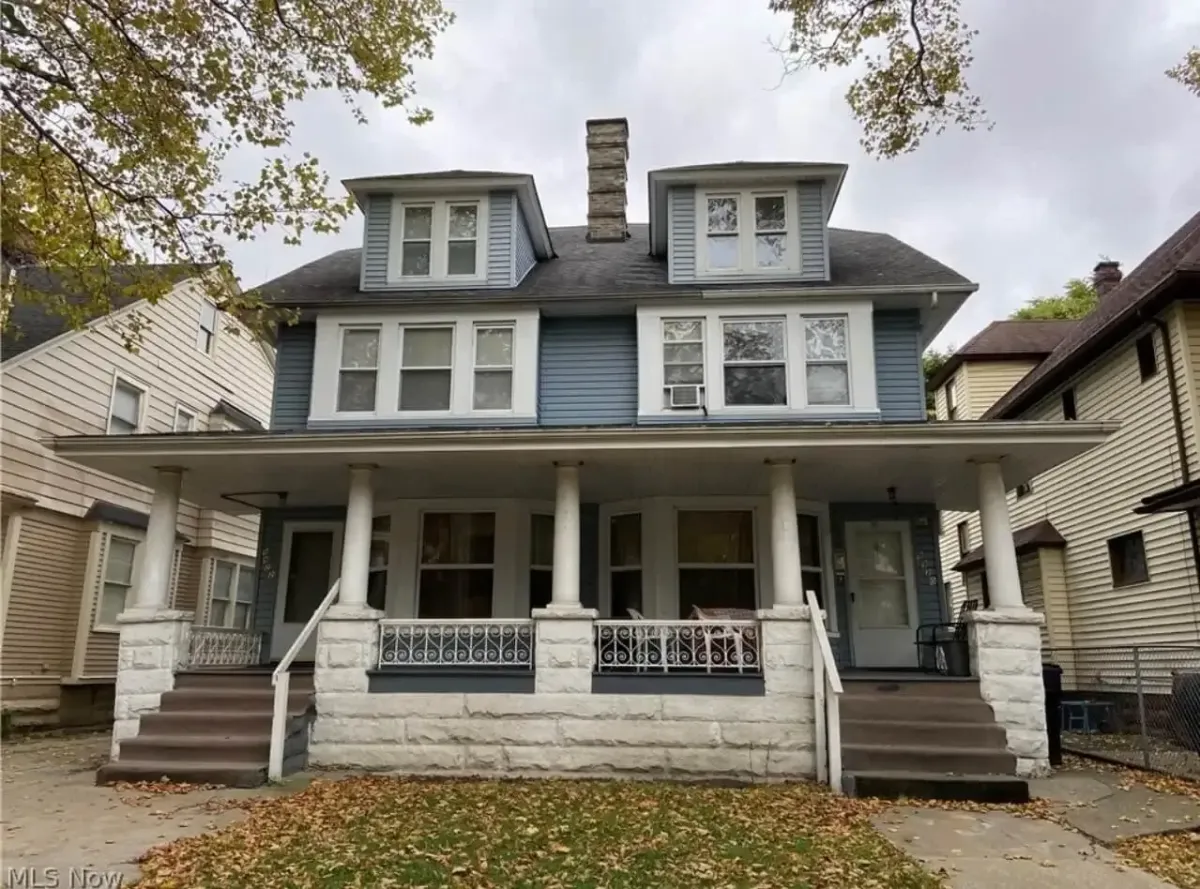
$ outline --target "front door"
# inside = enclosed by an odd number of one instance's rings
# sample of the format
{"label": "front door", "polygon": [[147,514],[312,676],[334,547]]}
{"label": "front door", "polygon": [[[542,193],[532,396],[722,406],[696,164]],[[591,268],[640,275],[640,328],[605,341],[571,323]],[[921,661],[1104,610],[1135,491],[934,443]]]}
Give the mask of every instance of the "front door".
{"label": "front door", "polygon": [[[278,660],[284,656],[337,579],[340,566],[342,528],[341,524],[310,524],[296,523],[285,526],[280,576],[278,581],[274,625],[271,646],[271,659]],[[315,659],[316,632],[313,632],[296,658],[302,661]]]}
{"label": "front door", "polygon": [[914,667],[918,664],[915,641],[918,618],[910,525],[906,521],[848,522],[846,528],[848,559],[847,579],[855,665],[859,667]]}

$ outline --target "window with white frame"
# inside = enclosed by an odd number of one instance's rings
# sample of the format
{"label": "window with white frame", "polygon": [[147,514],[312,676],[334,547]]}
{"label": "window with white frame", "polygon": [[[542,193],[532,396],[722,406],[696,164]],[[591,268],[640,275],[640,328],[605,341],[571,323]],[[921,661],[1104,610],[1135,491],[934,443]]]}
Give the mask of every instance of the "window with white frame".
{"label": "window with white frame", "polygon": [[699,214],[705,241],[701,261],[702,272],[716,275],[742,273],[794,271],[799,268],[799,248],[790,191],[741,190],[704,193],[700,197]]}
{"label": "window with white frame", "polygon": [[190,432],[195,430],[196,426],[196,413],[181,405],[177,405],[174,418],[173,429],[174,432]]}
{"label": "window with white frame", "polygon": [[450,513],[427,512],[422,515],[419,566],[417,617],[423,619],[479,619],[492,617],[495,551],[495,514],[480,512]]}
{"label": "window with white frame", "polygon": [[401,281],[471,281],[486,277],[486,261],[485,202],[477,199],[439,199],[426,201],[396,201],[393,218],[394,241],[391,279]]}
{"label": "window with white frame", "polygon": [[410,326],[401,330],[401,358],[399,404],[399,411],[450,411],[453,376],[454,328],[450,326]]}
{"label": "window with white frame", "polygon": [[950,379],[945,388],[947,409],[947,416],[949,420],[955,420],[958,416],[957,387],[957,376]]}
{"label": "window with white frame", "polygon": [[201,304],[197,334],[196,345],[198,349],[208,355],[213,355],[218,326],[218,310],[214,304],[206,300]]}
{"label": "window with white frame", "polygon": [[144,407],[145,390],[126,379],[119,377],[115,379],[111,402],[108,429],[108,434],[133,434],[139,430]]}
{"label": "window with white frame", "polygon": [[552,596],[554,525],[554,515],[535,513],[530,516],[530,557],[529,604],[531,609],[545,608],[550,604]]}
{"label": "window with white frame", "polygon": [[210,602],[206,620],[209,626],[247,630],[251,625],[256,582],[254,566],[249,563],[218,558],[212,560],[212,576]]}
{"label": "window with white frame", "polygon": [[682,318],[678,319],[662,319],[663,374],[664,386],[664,406],[668,408],[698,407],[703,405],[704,363],[704,320],[697,318]]}
{"label": "window with white frame", "polygon": [[635,617],[643,612],[642,569],[642,532],[641,513],[634,512],[614,515],[609,520],[609,570],[610,614],[616,618]]}
{"label": "window with white frame", "polygon": [[101,586],[95,622],[96,627],[113,628],[117,626],[117,616],[129,607],[139,540],[108,533],[105,540],[100,576]]}
{"label": "window with white frame", "polygon": [[342,412],[366,412],[375,410],[378,368],[380,330],[372,328],[344,328],[341,333],[337,396],[337,411]]}
{"label": "window with white frame", "polygon": [[679,606],[679,617],[685,619],[691,617],[696,609],[724,608],[755,609],[757,600],[753,510],[679,510],[677,514],[677,547]]}
{"label": "window with white frame", "polygon": [[475,328],[473,396],[473,408],[477,410],[509,410],[512,406],[514,326],[510,324],[477,324]]}
{"label": "window with white frame", "polygon": [[740,319],[724,319],[722,326],[724,373],[724,403],[729,406],[753,406],[786,405],[788,401],[786,333],[784,318]]}
{"label": "window with white frame", "polygon": [[389,559],[391,520],[389,514],[374,517],[372,525],[372,537],[369,556],[368,569],[367,603],[370,607],[381,611],[385,610]]}
{"label": "window with white frame", "polygon": [[850,383],[848,319],[843,316],[827,317],[804,317],[805,369],[807,403],[811,405],[849,405],[851,401]]}
{"label": "window with white frame", "polygon": [[815,593],[822,608],[826,608],[824,589],[825,585],[821,539],[821,523],[818,515],[798,513],[797,517],[801,567],[802,585],[805,592],[811,591]]}

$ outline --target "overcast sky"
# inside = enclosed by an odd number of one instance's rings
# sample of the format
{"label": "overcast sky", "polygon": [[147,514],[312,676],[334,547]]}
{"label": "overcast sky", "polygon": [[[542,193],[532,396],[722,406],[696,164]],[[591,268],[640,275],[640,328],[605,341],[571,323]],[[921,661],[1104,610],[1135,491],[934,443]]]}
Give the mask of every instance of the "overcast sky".
{"label": "overcast sky", "polygon": [[[900,160],[874,161],[864,155],[843,99],[849,73],[804,72],[780,83],[781,65],[769,42],[786,33],[787,20],[767,12],[767,0],[450,0],[458,20],[439,42],[434,60],[419,69],[419,98],[436,112],[433,123],[414,129],[400,113],[368,107],[370,124],[357,127],[336,100],[319,96],[298,108],[294,148],[317,154],[334,178],[455,168],[498,169],[533,173],[550,225],[578,225],[586,220],[584,120],[625,115],[630,123],[630,219],[646,222],[645,172],[661,166],[748,159],[847,162],[851,167],[832,220],[835,226],[889,232],[979,282],[980,289],[944,331],[937,345],[961,344],[988,321],[1005,316],[1029,297],[1058,291],[1067,277],[1087,275],[1102,254],[1122,262],[1127,271],[1200,207],[1200,100],[1162,74],[1200,40],[1200,3],[1195,0],[965,0],[967,20],[980,31],[970,78],[996,122],[991,132],[947,133]],[[301,247],[286,247],[271,235],[231,251],[244,286],[252,286],[361,239],[361,216],[334,236],[309,236]]]}

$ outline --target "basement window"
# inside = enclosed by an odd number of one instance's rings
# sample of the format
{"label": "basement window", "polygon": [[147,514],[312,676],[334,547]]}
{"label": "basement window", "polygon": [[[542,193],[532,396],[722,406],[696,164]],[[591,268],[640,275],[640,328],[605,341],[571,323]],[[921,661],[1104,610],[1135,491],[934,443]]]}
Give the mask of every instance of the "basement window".
{"label": "basement window", "polygon": [[1136,350],[1141,380],[1145,381],[1156,375],[1157,367],[1153,333],[1149,333],[1136,340]]}
{"label": "basement window", "polygon": [[1107,543],[1114,589],[1147,582],[1149,578],[1143,534],[1140,530],[1109,539]]}

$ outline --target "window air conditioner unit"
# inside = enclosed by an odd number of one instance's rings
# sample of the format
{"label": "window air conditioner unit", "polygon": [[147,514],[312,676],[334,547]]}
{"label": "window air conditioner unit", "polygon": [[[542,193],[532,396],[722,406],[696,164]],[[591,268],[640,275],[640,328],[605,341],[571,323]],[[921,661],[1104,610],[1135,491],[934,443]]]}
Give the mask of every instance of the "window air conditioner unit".
{"label": "window air conditioner unit", "polygon": [[700,407],[702,402],[701,396],[702,386],[695,384],[669,386],[669,405],[671,409]]}

